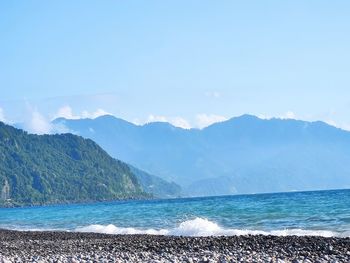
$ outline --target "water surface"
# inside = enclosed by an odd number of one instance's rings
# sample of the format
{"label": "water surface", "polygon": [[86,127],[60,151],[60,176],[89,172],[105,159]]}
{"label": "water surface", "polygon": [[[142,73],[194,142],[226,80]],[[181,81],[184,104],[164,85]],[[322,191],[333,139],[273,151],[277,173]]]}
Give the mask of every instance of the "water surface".
{"label": "water surface", "polygon": [[103,203],[63,205],[19,208],[6,208],[0,209],[0,228],[23,230],[56,230],[97,232],[119,234],[147,233],[152,234],[204,236],[209,235],[271,234],[278,235],[305,235],[338,236],[345,237],[350,235],[350,190],[333,190],[328,191],[300,192],[213,197],[159,200],[135,201],[119,201]]}

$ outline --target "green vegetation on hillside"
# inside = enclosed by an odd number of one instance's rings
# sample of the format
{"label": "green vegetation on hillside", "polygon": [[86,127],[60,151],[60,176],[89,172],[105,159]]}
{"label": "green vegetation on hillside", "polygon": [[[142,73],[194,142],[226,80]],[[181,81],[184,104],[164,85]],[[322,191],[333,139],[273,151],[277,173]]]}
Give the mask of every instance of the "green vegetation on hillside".
{"label": "green vegetation on hillside", "polygon": [[177,184],[173,182],[169,182],[159,177],[152,175],[134,167],[130,165],[130,169],[135,176],[145,192],[152,194],[154,197],[159,198],[178,198],[182,196],[183,195],[181,187]]}
{"label": "green vegetation on hillside", "polygon": [[111,157],[93,141],[72,134],[54,135],[33,135],[4,124],[0,122],[0,205],[4,206],[23,205],[34,205],[38,204],[95,201],[150,197],[142,189],[128,165]]}

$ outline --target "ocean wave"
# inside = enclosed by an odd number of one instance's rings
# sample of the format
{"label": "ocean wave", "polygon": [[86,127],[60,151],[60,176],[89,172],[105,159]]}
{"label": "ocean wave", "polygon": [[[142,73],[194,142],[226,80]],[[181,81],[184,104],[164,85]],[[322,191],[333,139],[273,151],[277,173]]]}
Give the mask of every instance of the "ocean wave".
{"label": "ocean wave", "polygon": [[118,227],[112,224],[106,225],[91,225],[74,229],[77,232],[89,232],[109,234],[140,234],[161,235],[184,236],[224,236],[257,235],[292,236],[290,235],[301,236],[311,236],[334,237],[350,237],[350,231],[348,231],[341,233],[328,230],[314,230],[292,229],[265,231],[258,230],[238,229],[223,228],[216,223],[204,218],[195,218],[195,219],[182,222],[177,227],[170,229],[142,229],[130,227]]}

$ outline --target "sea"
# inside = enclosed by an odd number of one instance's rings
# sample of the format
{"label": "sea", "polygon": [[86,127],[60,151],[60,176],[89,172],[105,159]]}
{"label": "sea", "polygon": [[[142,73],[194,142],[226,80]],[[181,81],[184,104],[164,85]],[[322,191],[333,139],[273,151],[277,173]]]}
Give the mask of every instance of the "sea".
{"label": "sea", "polygon": [[54,230],[76,232],[92,232],[112,234],[140,234],[190,236],[202,236],[261,235],[270,235],[285,236],[290,235],[307,236],[311,235],[329,237],[350,237],[350,190],[333,190],[329,191],[294,192],[284,193],[260,194],[176,199],[118,201],[93,203],[14,208],[0,208],[0,228],[16,230],[43,231],[49,231]]}

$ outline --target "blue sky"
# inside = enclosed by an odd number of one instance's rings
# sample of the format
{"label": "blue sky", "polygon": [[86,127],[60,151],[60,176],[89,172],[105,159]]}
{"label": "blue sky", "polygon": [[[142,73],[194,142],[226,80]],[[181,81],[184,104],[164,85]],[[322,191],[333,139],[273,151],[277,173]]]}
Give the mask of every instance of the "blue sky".
{"label": "blue sky", "polygon": [[167,120],[181,126],[204,126],[214,121],[248,113],[264,117],[289,117],[308,120],[322,120],[350,130],[350,1],[342,1],[202,1],[37,1],[0,1],[0,90],[0,119],[13,122],[31,119],[36,114],[47,120],[57,116],[92,117],[107,112],[131,121],[140,123],[155,120]]}

